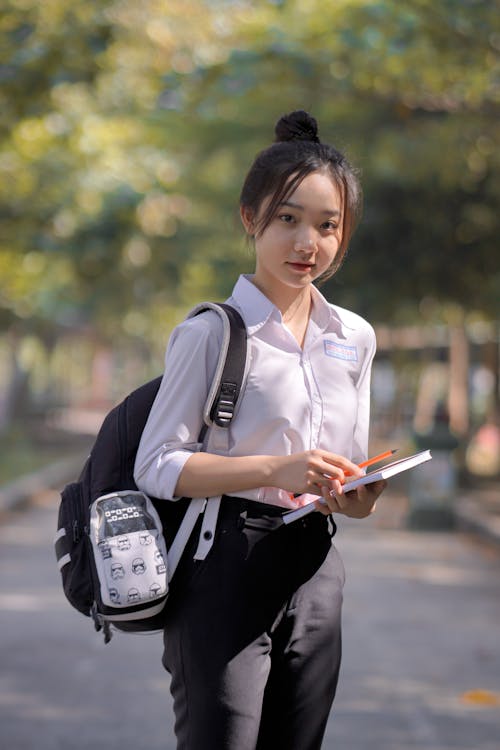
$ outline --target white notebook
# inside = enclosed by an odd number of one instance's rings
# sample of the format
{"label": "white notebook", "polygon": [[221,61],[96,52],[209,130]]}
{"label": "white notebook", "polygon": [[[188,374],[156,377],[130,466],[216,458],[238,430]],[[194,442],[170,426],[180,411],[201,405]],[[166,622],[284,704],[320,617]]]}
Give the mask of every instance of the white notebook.
{"label": "white notebook", "polygon": [[[432,458],[430,450],[425,450],[410,456],[390,463],[380,468],[370,472],[362,476],[346,482],[343,487],[344,493],[348,492],[355,489],[359,486],[369,484],[383,479],[387,479],[429,460]],[[283,515],[283,521],[287,524],[300,518],[317,509],[314,502]],[[321,497],[320,501],[325,502]]]}

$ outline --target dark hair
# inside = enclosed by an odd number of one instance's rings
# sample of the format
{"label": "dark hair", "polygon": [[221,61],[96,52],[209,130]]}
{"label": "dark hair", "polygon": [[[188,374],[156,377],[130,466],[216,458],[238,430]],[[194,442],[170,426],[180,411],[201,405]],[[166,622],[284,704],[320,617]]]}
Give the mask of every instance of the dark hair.
{"label": "dark hair", "polygon": [[275,127],[276,142],[257,155],[246,177],[240,196],[240,205],[250,209],[256,218],[265,198],[271,196],[271,200],[255,229],[255,236],[262,234],[272,221],[279,205],[289,197],[306,176],[314,172],[327,172],[340,192],[342,204],[342,221],[339,251],[332,266],[321,276],[322,281],[330,277],[340,267],[361,212],[361,190],[356,172],[341,152],[332,146],[321,142],[318,136],[318,128],[316,120],[304,110],[297,110],[280,118]]}

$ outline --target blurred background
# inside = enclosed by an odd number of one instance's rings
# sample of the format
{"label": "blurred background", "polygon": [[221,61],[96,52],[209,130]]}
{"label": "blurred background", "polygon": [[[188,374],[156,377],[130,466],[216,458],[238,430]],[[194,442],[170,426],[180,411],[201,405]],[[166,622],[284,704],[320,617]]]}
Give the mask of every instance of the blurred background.
{"label": "blurred background", "polygon": [[379,348],[373,372],[372,447],[424,448],[432,438],[451,447],[460,484],[497,486],[500,473],[499,402],[500,273],[498,260],[499,184],[498,126],[500,29],[495,4],[481,0],[335,0],[181,0],[85,0],[3,0],[1,14],[0,115],[0,483],[76,449],[95,433],[107,409],[144,380],[161,372],[165,345],[172,327],[201,299],[224,300],[238,273],[252,271],[253,260],[238,221],[238,193],[253,155],[272,141],[274,121],[284,112],[305,107],[319,120],[321,137],[341,147],[361,172],[365,196],[365,214],[341,271],[321,289],[331,301],[359,312],[375,325]]}
{"label": "blurred background", "polygon": [[431,447],[434,460],[391,481],[376,513],[361,524],[339,516],[338,544],[349,571],[344,623],[345,668],[325,747],[362,750],[498,750],[500,733],[500,485],[499,334],[500,330],[499,205],[499,4],[482,0],[2,0],[0,11],[0,627],[1,638],[0,745],[17,750],[95,747],[173,749],[172,715],[157,640],[116,635],[109,648],[64,600],[51,542],[56,526],[58,488],[77,475],[106,411],[130,391],[162,371],[165,346],[173,326],[200,300],[224,300],[239,273],[253,271],[253,258],[239,223],[238,202],[242,181],[256,152],[272,142],[274,122],[285,112],[304,107],[318,119],[322,138],[339,146],[360,170],[365,196],[364,216],[341,271],[321,289],[330,301],[359,312],[375,325],[378,341],[372,384],[372,453],[399,447],[398,456]]}

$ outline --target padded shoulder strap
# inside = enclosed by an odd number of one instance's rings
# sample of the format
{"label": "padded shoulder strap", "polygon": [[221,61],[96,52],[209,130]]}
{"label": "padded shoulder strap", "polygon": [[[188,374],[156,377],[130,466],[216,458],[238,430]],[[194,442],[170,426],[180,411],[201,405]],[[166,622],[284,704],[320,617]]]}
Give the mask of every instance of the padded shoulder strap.
{"label": "padded shoulder strap", "polygon": [[[207,310],[213,310],[219,315],[223,326],[223,337],[215,374],[204,408],[204,416],[205,428],[199,438],[210,452],[226,454],[228,449],[228,428],[234,415],[238,400],[245,382],[247,366],[247,332],[243,319],[233,307],[225,303],[213,303],[207,302],[199,305],[191,311],[187,318],[193,317]],[[188,508],[181,526],[168,553],[169,580],[173,575],[200,513],[204,514],[197,548],[193,559],[204,560],[213,545],[221,497],[217,497],[192,499]],[[208,430],[208,441],[203,440]]]}
{"label": "padded shoulder strap", "polygon": [[204,302],[192,310],[188,318],[194,317],[207,310],[212,310],[218,314],[223,326],[223,337],[216,370],[210,390],[205,404],[203,416],[205,424],[209,427],[214,423],[220,427],[225,428],[229,427],[244,383],[247,358],[247,333],[245,324],[241,316],[235,308],[226,303],[218,303]]}

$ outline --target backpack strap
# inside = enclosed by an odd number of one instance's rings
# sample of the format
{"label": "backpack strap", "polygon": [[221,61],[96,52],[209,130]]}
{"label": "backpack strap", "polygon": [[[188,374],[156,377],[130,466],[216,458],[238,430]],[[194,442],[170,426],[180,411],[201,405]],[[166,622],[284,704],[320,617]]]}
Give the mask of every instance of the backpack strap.
{"label": "backpack strap", "polygon": [[[207,310],[212,310],[218,314],[223,326],[223,337],[216,370],[205,405],[203,416],[204,424],[199,439],[203,444],[203,451],[226,456],[229,449],[228,429],[234,416],[245,383],[248,365],[247,330],[241,315],[230,304],[205,302],[197,306],[188,314],[189,319]],[[206,498],[195,498],[191,500],[180,527],[168,553],[169,580],[173,575],[200,513],[204,513],[198,545],[193,559],[204,560],[213,544],[220,505],[221,496]]]}
{"label": "backpack strap", "polygon": [[226,303],[217,303],[205,302],[197,306],[188,314],[189,319],[207,310],[213,310],[218,314],[223,326],[223,337],[218,362],[213,380],[205,404],[203,415],[204,422],[207,427],[211,427],[214,422],[217,426],[227,429],[232,420],[245,378],[247,363],[247,333],[245,324],[241,316],[234,307]]}
{"label": "backpack strap", "polygon": [[206,509],[207,498],[193,498],[190,502],[177,532],[167,551],[167,565],[168,581],[170,582],[180,561],[181,557],[200,514]]}

